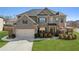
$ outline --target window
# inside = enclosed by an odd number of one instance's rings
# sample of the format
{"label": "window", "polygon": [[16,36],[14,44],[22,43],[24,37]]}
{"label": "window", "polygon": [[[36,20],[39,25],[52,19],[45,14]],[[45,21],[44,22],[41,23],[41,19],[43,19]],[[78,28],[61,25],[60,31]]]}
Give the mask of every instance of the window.
{"label": "window", "polygon": [[54,23],[54,18],[52,17],[50,17],[49,23]]}
{"label": "window", "polygon": [[58,21],[58,18],[56,18],[56,21]]}
{"label": "window", "polygon": [[21,16],[18,16],[19,19]]}
{"label": "window", "polygon": [[53,17],[51,17],[50,20],[50,22],[53,22]]}
{"label": "window", "polygon": [[56,23],[60,22],[59,21],[59,18],[56,18]]}
{"label": "window", "polygon": [[45,18],[44,17],[40,17],[39,20],[40,23],[45,23]]}
{"label": "window", "polygon": [[61,23],[65,22],[64,21],[63,17],[62,19],[61,17]]}
{"label": "window", "polygon": [[23,20],[23,24],[27,24],[27,20]]}

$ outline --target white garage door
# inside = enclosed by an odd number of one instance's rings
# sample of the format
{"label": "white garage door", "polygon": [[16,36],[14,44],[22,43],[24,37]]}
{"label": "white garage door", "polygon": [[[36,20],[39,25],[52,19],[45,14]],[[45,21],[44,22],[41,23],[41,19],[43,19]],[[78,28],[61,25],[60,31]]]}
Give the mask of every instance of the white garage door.
{"label": "white garage door", "polygon": [[21,39],[33,39],[34,38],[34,34],[35,30],[33,29],[16,29],[16,37],[17,37]]}

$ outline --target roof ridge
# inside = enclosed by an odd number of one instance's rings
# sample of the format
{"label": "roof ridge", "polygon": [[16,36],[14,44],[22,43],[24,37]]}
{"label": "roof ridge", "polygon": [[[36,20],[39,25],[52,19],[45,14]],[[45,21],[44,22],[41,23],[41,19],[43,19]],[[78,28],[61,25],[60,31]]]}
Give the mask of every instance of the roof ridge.
{"label": "roof ridge", "polygon": [[44,10],[48,10],[49,13],[53,14],[52,11],[54,11],[47,8],[44,8],[39,14],[43,12]]}
{"label": "roof ridge", "polygon": [[[18,14],[21,15],[26,14],[30,16],[36,16],[42,12],[43,10],[47,9],[49,11],[48,14],[56,14],[58,12],[48,8],[43,8],[45,9],[31,9],[27,11],[22,13],[23,14]],[[65,13],[59,12],[59,14],[63,14]]]}

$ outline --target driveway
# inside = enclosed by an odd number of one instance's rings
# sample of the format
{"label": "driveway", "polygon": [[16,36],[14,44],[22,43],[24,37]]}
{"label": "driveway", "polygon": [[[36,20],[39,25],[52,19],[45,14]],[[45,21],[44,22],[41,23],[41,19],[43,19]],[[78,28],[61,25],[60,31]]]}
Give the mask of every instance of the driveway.
{"label": "driveway", "polygon": [[32,51],[32,47],[33,43],[32,41],[22,40],[18,40],[20,41],[11,41],[1,48],[0,47],[0,51]]}

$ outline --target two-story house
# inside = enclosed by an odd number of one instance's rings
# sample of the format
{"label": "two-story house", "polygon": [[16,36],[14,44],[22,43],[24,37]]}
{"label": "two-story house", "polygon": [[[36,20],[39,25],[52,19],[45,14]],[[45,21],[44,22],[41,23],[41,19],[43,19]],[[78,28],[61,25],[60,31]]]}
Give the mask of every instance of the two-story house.
{"label": "two-story house", "polygon": [[29,38],[27,37],[33,38],[34,37],[34,33],[37,33],[39,31],[37,30],[42,31],[43,31],[55,33],[57,30],[58,29],[67,27],[66,26],[66,15],[60,12],[58,12],[51,10],[47,8],[43,8],[45,9],[33,9],[25,12],[21,14],[17,15],[17,19],[18,19],[16,23],[15,30],[16,37],[25,38],[23,37]]}

